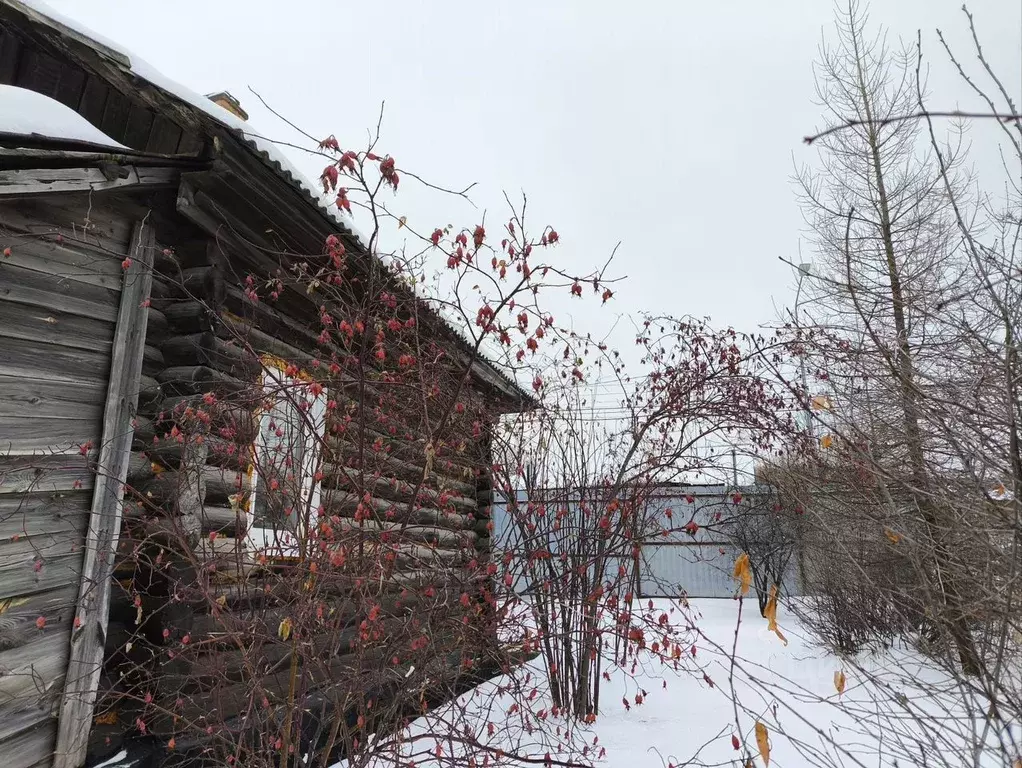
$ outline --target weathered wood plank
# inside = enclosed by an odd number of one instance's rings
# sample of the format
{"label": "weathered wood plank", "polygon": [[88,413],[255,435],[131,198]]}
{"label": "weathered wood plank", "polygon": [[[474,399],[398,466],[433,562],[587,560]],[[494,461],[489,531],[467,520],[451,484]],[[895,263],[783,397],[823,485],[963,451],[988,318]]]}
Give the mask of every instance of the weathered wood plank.
{"label": "weathered wood plank", "polygon": [[48,635],[35,631],[40,635],[29,644],[0,652],[0,666],[7,672],[0,677],[0,703],[10,703],[13,710],[52,710],[53,703],[59,698],[64,682],[68,652],[67,642],[70,633],[69,625],[60,631]]}
{"label": "weathered wood plank", "polygon": [[0,749],[4,748],[6,741],[25,731],[37,729],[43,723],[48,720],[55,733],[56,720],[52,718],[52,714],[44,709],[38,708],[33,710],[29,708],[21,709],[16,712],[6,713],[0,707]]}
{"label": "weathered wood plank", "polygon": [[5,559],[0,567],[0,599],[25,596],[45,591],[77,584],[81,573],[82,553],[44,559],[33,556]]}
{"label": "weathered wood plank", "polygon": [[118,264],[130,247],[131,221],[124,215],[121,202],[116,207],[101,197],[85,193],[51,195],[44,198],[17,198],[0,201],[0,228],[6,240],[7,234],[17,232],[55,240],[59,238],[80,248],[85,247],[114,256]]}
{"label": "weathered wood plank", "polygon": [[56,94],[56,100],[75,110],[78,108],[86,79],[86,73],[71,62],[66,62],[61,66],[60,78]]}
{"label": "weathered wood plank", "polygon": [[95,476],[86,457],[79,455],[61,456],[9,457],[0,455],[0,494],[17,493],[33,493],[44,494],[77,490],[87,490],[93,487]]}
{"label": "weathered wood plank", "polygon": [[82,552],[85,538],[85,532],[82,526],[76,528],[69,524],[68,530],[54,531],[26,536],[15,535],[15,537],[0,541],[0,563],[7,559],[18,560],[31,556],[45,561],[49,558]]}
{"label": "weathered wood plank", "polygon": [[187,155],[199,155],[203,150],[205,146],[205,141],[201,135],[191,131],[183,131],[176,150],[176,154]]}
{"label": "weathered wood plank", "polygon": [[68,347],[19,339],[5,338],[0,346],[0,375],[13,377],[36,378],[41,380],[92,383],[103,381],[109,366],[110,355],[86,350],[75,350]]}
{"label": "weathered wood plank", "polygon": [[52,755],[55,744],[56,732],[56,721],[44,711],[25,712],[23,717],[16,720],[12,718],[12,725],[17,725],[18,729],[0,743],[0,748],[3,752],[5,768],[36,768],[41,763],[45,765]]}
{"label": "weathered wood plank", "polygon": [[177,297],[189,300],[196,300],[215,305],[222,303],[226,293],[226,287],[221,270],[215,266],[201,266],[184,269],[178,273],[167,275],[165,281],[169,283],[174,293]]}
{"label": "weathered wood plank", "polygon": [[98,75],[89,74],[79,104],[79,113],[94,125],[99,125],[102,120],[107,98],[110,88]]}
{"label": "weathered wood plank", "polygon": [[7,84],[13,84],[16,76],[19,63],[22,45],[14,33],[0,28],[0,83]]}
{"label": "weathered wood plank", "polygon": [[88,419],[4,416],[0,416],[0,454],[11,456],[24,456],[36,454],[76,454],[98,443],[99,422],[95,419]]}
{"label": "weathered wood plank", "polygon": [[127,121],[131,103],[128,98],[112,87],[108,94],[102,119],[99,126],[103,133],[117,141],[121,141]]}
{"label": "weathered wood plank", "polygon": [[102,414],[102,405],[106,390],[99,382],[56,382],[26,377],[16,377],[0,375],[0,417],[19,416],[37,418],[65,418],[81,420],[94,420],[98,427]]}
{"label": "weathered wood plank", "polygon": [[130,111],[123,142],[127,146],[138,149],[144,150],[149,140],[149,136],[153,126],[154,116],[152,112],[136,102],[132,107]]}
{"label": "weathered wood plank", "polygon": [[[6,676],[5,669],[10,669],[20,660],[26,658],[26,654],[14,655],[10,651],[30,644],[34,645],[41,639],[61,635],[63,642],[60,651],[66,651],[67,632],[71,629],[77,592],[77,586],[63,588],[30,596],[22,599],[11,599],[6,604],[6,609],[0,616],[0,691]],[[27,654],[38,656],[36,649],[32,647]],[[0,692],[0,703],[4,701],[3,693]]]}
{"label": "weathered wood plank", "polygon": [[162,154],[173,154],[176,150],[181,137],[181,128],[163,115],[157,114],[145,148],[147,152]]}
{"label": "weathered wood plank", "polygon": [[148,168],[143,171],[130,166],[119,166],[120,171],[127,175],[120,178],[108,179],[100,169],[93,168],[71,169],[43,169],[0,171],[0,198],[8,196],[27,196],[74,192],[88,192],[93,193],[127,187],[139,186],[173,188],[179,175],[178,170]]}
{"label": "weathered wood plank", "polygon": [[136,226],[131,254],[132,264],[126,269],[120,304],[103,426],[103,440],[99,464],[107,470],[97,477],[80,588],[77,615],[81,626],[72,633],[66,685],[60,711],[54,768],[78,768],[85,758],[101,669],[110,601],[110,583],[122,511],[123,487],[127,477],[132,439],[131,424],[135,413],[145,340],[146,315],[145,304],[150,292],[155,244],[153,229],[141,223]]}
{"label": "weathered wood plank", "polygon": [[0,299],[52,309],[58,309],[66,313],[112,322],[116,319],[117,294],[106,289],[64,279],[58,274],[42,273],[6,263],[0,258]]}
{"label": "weathered wood plank", "polygon": [[[398,504],[407,503],[411,498],[421,476],[415,481],[406,481],[396,477],[381,476],[371,471],[361,472],[355,468],[339,465],[330,465],[323,468],[326,476],[325,487],[332,487],[350,491],[362,489],[376,497],[392,501]],[[445,509],[452,506],[463,514],[475,514],[478,509],[478,502],[473,498],[459,495],[449,491],[438,491],[424,484],[419,490],[418,502],[431,504]]]}
{"label": "weathered wood plank", "polygon": [[23,55],[16,82],[17,86],[41,93],[52,98],[56,96],[59,83],[61,66],[59,61],[53,57],[35,48],[27,48]]}
{"label": "weathered wood plank", "polygon": [[84,533],[87,525],[87,515],[89,508],[89,498],[86,492],[67,494],[0,494],[0,541],[9,541],[15,537],[29,537],[68,532]]}
{"label": "weathered wood plank", "polygon": [[41,238],[33,236],[22,238],[3,238],[6,247],[10,247],[10,255],[3,258],[3,265],[13,265],[45,274],[55,275],[62,280],[69,280],[98,286],[119,293],[123,268],[116,256],[95,248],[83,247],[76,243],[63,239],[59,242],[54,238]]}
{"label": "weathered wood plank", "polygon": [[0,301],[0,337],[17,338],[56,344],[73,348],[109,353],[113,335],[113,325],[102,320],[67,314],[52,309],[20,304],[10,301]]}

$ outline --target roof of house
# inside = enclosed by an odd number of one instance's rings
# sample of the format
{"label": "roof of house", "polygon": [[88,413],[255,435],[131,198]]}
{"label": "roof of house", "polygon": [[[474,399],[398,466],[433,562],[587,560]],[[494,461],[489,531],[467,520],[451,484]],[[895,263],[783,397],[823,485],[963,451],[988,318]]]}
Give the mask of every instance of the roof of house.
{"label": "roof of house", "polygon": [[[140,57],[112,41],[92,31],[78,21],[62,15],[40,0],[0,0],[0,4],[18,12],[33,24],[40,25],[61,38],[89,48],[105,60],[128,75],[146,81],[161,92],[228,129],[228,134],[253,153],[282,180],[296,190],[334,226],[354,240],[364,252],[369,253],[369,238],[359,230],[351,215],[326,202],[318,188],[293,164],[274,142],[256,131],[250,124],[208,98],[166,77]],[[507,374],[489,360],[478,358],[473,366],[473,373],[481,380],[504,391],[526,405],[535,404],[534,398]],[[83,119],[95,132],[85,139],[86,129],[79,124],[77,131],[70,128],[70,120],[54,118],[56,128],[52,130],[53,137],[114,147],[123,147]],[[428,310],[451,331],[466,352],[472,352],[474,345],[438,307],[428,303]],[[46,135],[47,127],[34,125],[24,135]],[[41,108],[37,114],[39,119],[51,119]],[[19,133],[6,129],[0,121],[0,133]]]}

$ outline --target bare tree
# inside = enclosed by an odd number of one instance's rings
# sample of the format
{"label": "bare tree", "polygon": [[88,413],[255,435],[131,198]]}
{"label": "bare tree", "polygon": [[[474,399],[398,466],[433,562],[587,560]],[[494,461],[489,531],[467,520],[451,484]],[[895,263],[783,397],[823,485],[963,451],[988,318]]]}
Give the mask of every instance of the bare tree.
{"label": "bare tree", "polygon": [[640,578],[649,579],[641,565],[641,545],[673,532],[695,532],[699,526],[692,515],[655,504],[651,499],[666,485],[700,473],[720,472],[726,453],[706,451],[707,441],[740,433],[759,446],[769,443],[777,429],[780,401],[762,373],[766,366],[750,353],[751,341],[730,329],[715,332],[705,322],[661,317],[645,319],[636,340],[646,349],[643,376],[625,377],[615,355],[608,352],[605,367],[614,369],[621,392],[621,419],[595,419],[591,405],[575,378],[560,391],[551,391],[543,406],[507,434],[498,451],[505,474],[503,488],[507,513],[502,545],[505,560],[516,570],[507,585],[518,584],[528,593],[528,605],[536,622],[555,706],[570,710],[576,719],[592,720],[600,710],[600,682],[609,668],[627,673],[643,655],[684,666],[684,636],[664,612],[648,613],[637,600]]}
{"label": "bare tree", "polygon": [[833,118],[854,116],[862,122],[842,132],[829,134],[819,141],[820,169],[799,174],[801,198],[819,259],[811,282],[816,323],[824,325],[839,347],[811,360],[841,412],[849,446],[860,446],[871,463],[885,468],[889,492],[879,508],[918,521],[918,587],[933,592],[938,620],[956,646],[962,668],[971,675],[979,671],[976,646],[964,612],[964,595],[956,562],[955,516],[935,495],[943,473],[949,471],[947,444],[928,421],[924,400],[936,382],[956,374],[945,364],[959,337],[939,321],[940,314],[955,311],[952,294],[963,278],[965,267],[948,190],[963,190],[960,144],[944,145],[944,184],[933,153],[920,152],[921,134],[919,123],[889,121],[890,117],[913,111],[918,100],[914,54],[910,47],[893,53],[882,38],[867,38],[865,12],[853,1],[840,11],[837,47],[822,47],[817,89],[821,103]]}

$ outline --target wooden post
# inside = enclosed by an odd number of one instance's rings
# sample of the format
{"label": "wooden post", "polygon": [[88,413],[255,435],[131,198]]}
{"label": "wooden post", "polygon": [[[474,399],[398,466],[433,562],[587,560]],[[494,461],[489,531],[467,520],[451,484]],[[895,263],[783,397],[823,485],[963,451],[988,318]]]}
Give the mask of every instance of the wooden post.
{"label": "wooden post", "polygon": [[110,583],[122,512],[123,493],[128,471],[133,433],[132,423],[137,407],[147,320],[147,300],[150,294],[155,243],[153,229],[141,221],[134,228],[129,255],[132,263],[125,270],[117,321],[102,429],[102,441],[90,514],[83,569],[80,582],[75,627],[72,632],[64,694],[60,709],[53,768],[79,768],[84,764],[104,653],[110,598]]}

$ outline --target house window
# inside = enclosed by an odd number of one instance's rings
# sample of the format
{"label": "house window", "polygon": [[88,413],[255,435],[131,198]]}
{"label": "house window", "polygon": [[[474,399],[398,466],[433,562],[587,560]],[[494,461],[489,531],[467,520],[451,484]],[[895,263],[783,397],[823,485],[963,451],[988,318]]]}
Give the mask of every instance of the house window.
{"label": "house window", "polygon": [[304,374],[288,375],[287,365],[265,358],[262,382],[263,403],[257,414],[258,428],[253,453],[253,489],[248,503],[252,522],[248,535],[249,550],[272,558],[294,558],[300,554],[300,548],[320,505],[321,488],[316,476],[319,469],[322,441],[325,434],[326,391]]}

